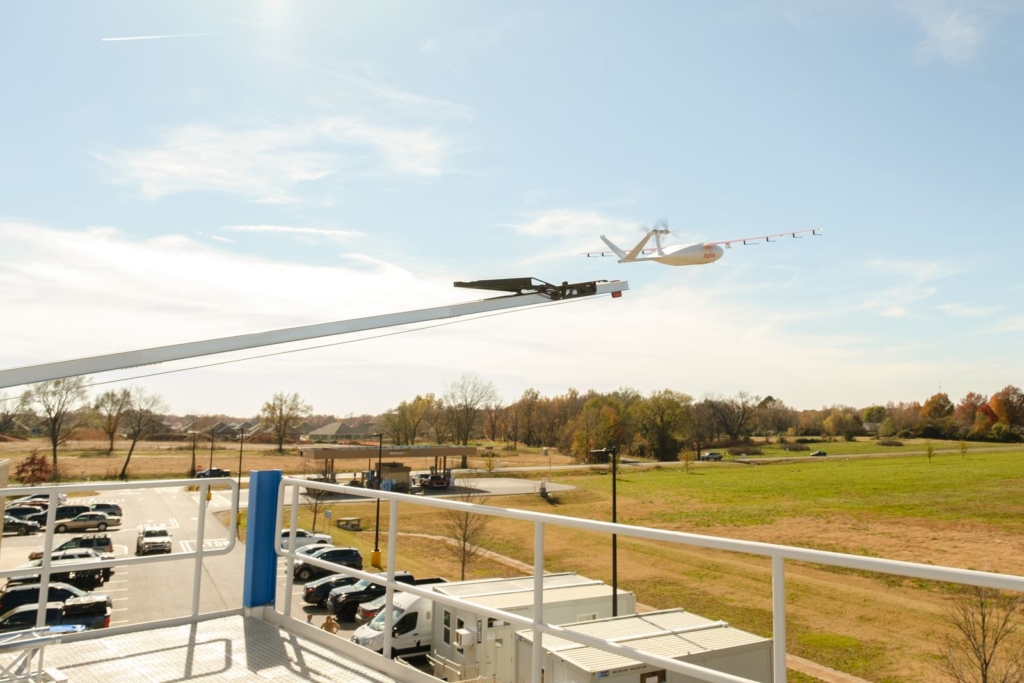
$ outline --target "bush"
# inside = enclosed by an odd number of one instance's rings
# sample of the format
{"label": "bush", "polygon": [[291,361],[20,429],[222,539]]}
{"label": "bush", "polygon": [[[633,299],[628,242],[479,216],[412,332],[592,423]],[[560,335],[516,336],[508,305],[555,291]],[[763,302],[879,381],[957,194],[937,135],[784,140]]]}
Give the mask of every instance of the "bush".
{"label": "bush", "polygon": [[736,446],[728,449],[727,452],[731,455],[763,455],[763,451],[759,447],[751,446]]}
{"label": "bush", "polygon": [[897,447],[905,446],[903,442],[896,439],[890,438],[885,438],[877,440],[876,444],[880,446]]}
{"label": "bush", "polygon": [[821,443],[824,441],[819,438],[797,438],[795,443],[802,444],[808,444]]}
{"label": "bush", "polygon": [[781,447],[781,449],[788,452],[791,451],[809,451],[810,447],[804,444],[789,444]]}

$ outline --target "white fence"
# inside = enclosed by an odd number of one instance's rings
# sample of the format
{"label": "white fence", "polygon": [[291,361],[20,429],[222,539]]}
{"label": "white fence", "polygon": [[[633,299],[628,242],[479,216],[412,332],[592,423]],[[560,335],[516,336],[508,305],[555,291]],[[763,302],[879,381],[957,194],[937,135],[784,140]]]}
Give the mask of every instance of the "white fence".
{"label": "white fence", "polygon": [[[532,681],[541,681],[542,634],[551,634],[712,683],[752,683],[746,679],[658,656],[561,628],[543,621],[544,534],[546,526],[552,526],[767,557],[771,559],[773,614],[773,663],[775,683],[786,681],[786,620],[785,561],[790,560],[958,584],[1024,592],[1024,577],[891,560],[626,525],[474,504],[443,499],[355,488],[284,477],[279,488],[277,522],[281,529],[284,505],[290,505],[290,528],[296,529],[301,488],[314,488],[334,493],[381,499],[389,505],[389,526],[387,536],[387,602],[383,652],[391,652],[391,603],[394,589],[432,598],[435,602],[456,606],[467,603],[462,600],[394,581],[399,503],[445,509],[461,510],[534,524],[534,616],[532,620],[498,610],[471,605],[476,612],[534,630]],[[380,577],[303,555],[302,561],[337,571],[382,582]],[[291,575],[296,554],[278,545],[277,552],[288,560],[287,576]],[[291,594],[288,590],[284,602],[284,616],[291,613]]]}

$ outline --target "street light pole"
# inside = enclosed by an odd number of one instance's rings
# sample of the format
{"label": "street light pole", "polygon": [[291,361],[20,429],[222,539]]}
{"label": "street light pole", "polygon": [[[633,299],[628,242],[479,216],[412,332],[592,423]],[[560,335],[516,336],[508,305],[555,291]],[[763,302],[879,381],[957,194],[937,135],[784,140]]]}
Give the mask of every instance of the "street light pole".
{"label": "street light pole", "polygon": [[[617,579],[617,535],[613,533],[612,538],[612,616],[617,617],[618,608]],[[612,478],[612,524],[617,523],[616,493],[617,471],[617,457],[618,447],[613,447],[610,451]]]}
{"label": "street light pole", "polygon": [[213,455],[214,447],[215,431],[213,427],[211,427],[211,436],[210,457],[209,466],[208,470],[213,468]]}
{"label": "street light pole", "polygon": [[240,442],[239,457],[238,476],[238,480],[239,488],[241,487],[242,469],[243,446],[244,444],[244,427],[240,427]]}
{"label": "street light pole", "polygon": [[[380,513],[380,498],[376,498],[376,517],[375,528],[374,549],[371,555],[371,565],[376,567],[381,568],[381,553],[379,547]],[[375,488],[380,491],[381,485],[382,461],[382,453],[383,433],[379,433],[375,435],[378,439],[378,458],[377,471],[375,479]]]}

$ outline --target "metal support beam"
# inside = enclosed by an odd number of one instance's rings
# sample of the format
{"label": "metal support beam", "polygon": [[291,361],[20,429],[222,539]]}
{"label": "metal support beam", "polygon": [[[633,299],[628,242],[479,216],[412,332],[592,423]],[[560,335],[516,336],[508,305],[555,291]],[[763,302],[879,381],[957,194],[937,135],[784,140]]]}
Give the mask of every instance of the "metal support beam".
{"label": "metal support beam", "polygon": [[[550,303],[554,297],[545,293],[534,293],[499,297],[433,308],[256,333],[72,360],[0,370],[0,389],[50,380],[156,364],[172,361],[363,331]],[[616,294],[629,289],[626,281],[601,281],[594,283],[582,283],[573,287],[594,284],[592,295]]]}

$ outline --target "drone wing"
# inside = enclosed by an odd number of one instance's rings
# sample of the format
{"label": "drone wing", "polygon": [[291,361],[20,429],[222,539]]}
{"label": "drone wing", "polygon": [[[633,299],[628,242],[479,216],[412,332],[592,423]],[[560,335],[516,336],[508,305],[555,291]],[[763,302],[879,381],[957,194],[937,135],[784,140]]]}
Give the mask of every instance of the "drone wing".
{"label": "drone wing", "polygon": [[820,227],[814,229],[795,231],[764,236],[752,237],[704,243],[703,246],[707,247],[715,245],[723,245],[727,248],[731,248],[732,243],[742,243],[746,245],[756,244],[762,241],[769,242],[778,241],[772,238],[786,237],[799,238],[799,235],[809,233],[815,236],[821,236],[824,231]]}

